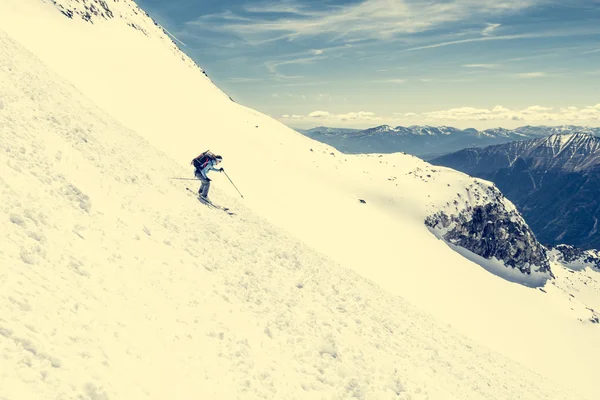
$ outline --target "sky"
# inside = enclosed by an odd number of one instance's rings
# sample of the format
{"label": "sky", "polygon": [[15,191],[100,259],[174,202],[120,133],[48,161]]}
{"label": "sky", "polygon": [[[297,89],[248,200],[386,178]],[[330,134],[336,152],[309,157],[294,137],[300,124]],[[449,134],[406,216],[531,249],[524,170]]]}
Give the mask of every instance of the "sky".
{"label": "sky", "polygon": [[236,100],[293,126],[305,128],[321,125],[345,127],[369,127],[383,124],[398,125],[428,124],[478,128],[567,124],[599,126],[600,120],[600,0],[594,0],[443,0],[317,0],[254,1],[231,0],[137,0],[138,4],[174,36],[182,49],[200,65],[214,82]]}
{"label": "sky", "polygon": [[[51,4],[33,0],[5,0],[0,3],[0,243],[0,399],[164,399],[168,398],[261,399],[331,398],[384,399],[571,400],[598,399],[598,326],[589,320],[600,307],[598,270],[574,271],[552,265],[557,279],[538,281],[534,288],[521,284],[541,277],[537,274],[525,275],[496,263],[496,267],[518,279],[503,279],[486,269],[487,262],[471,253],[468,258],[436,237],[423,223],[425,217],[442,209],[451,216],[489,202],[511,210],[508,200],[495,198],[492,184],[406,155],[343,155],[227,98],[164,40],[160,31],[121,1],[110,3],[115,21],[68,19]],[[198,182],[175,179],[193,176],[189,160],[205,145],[224,155],[223,167],[244,195],[243,199],[223,174],[215,173],[209,197],[235,212],[234,216],[205,207],[185,187],[197,188]],[[260,170],[248,166],[260,157]],[[76,11],[84,8],[82,2],[71,2]]]}

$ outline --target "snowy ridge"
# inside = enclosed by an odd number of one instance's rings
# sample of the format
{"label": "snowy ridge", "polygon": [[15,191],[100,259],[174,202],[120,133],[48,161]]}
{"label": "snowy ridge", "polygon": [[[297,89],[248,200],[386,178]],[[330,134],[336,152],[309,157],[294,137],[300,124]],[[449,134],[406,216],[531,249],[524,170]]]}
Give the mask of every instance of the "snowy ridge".
{"label": "snowy ridge", "polygon": [[[101,107],[118,118],[129,127],[140,129],[138,122],[151,112],[160,115],[170,106],[174,106],[174,99],[181,101],[180,110],[201,119],[222,118],[208,112],[208,106],[201,99],[209,99],[213,103],[231,102],[230,98],[212,83],[194,61],[180,51],[166,33],[131,0],[105,0],[103,4],[109,9],[113,18],[103,18],[105,7],[95,0],[57,0],[53,2],[38,0],[4,0],[0,5],[0,24],[5,31],[18,39],[19,43],[40,57],[54,70],[67,78]],[[155,127],[167,133],[172,129],[184,129],[177,121],[164,121]],[[190,90],[182,91],[180,82],[173,79],[173,75],[185,79],[195,87],[195,91]],[[99,11],[88,22],[80,16],[92,8]],[[156,102],[150,93],[162,93],[161,102]],[[65,16],[64,9],[73,11],[73,17]],[[141,131],[152,130],[152,125],[142,126]],[[119,99],[113,98],[116,92]]]}
{"label": "snowy ridge", "polygon": [[507,138],[513,140],[523,140],[544,137],[557,134],[582,133],[586,133],[600,137],[600,128],[580,126],[527,126],[510,129],[498,127],[483,130],[479,130],[472,128],[462,129],[446,126],[428,126],[414,125],[406,127],[402,126],[393,127],[389,125],[382,125],[376,127],[368,128],[363,130],[355,129],[338,128],[321,126],[309,129],[300,130],[315,133],[328,133],[333,134],[338,133],[342,134],[350,131],[361,132],[363,135],[387,133],[408,136],[432,136],[465,135],[477,137],[478,136],[490,138]]}
{"label": "snowy ridge", "polygon": [[[0,379],[11,383],[11,393],[41,393],[37,398],[53,398],[58,392],[72,398],[307,398],[410,398],[414,399],[575,398],[579,389],[591,399],[598,394],[593,378],[598,354],[595,325],[570,309],[572,302],[561,291],[543,292],[499,279],[431,234],[423,222],[475,182],[472,178],[404,155],[347,156],[296,133],[268,117],[234,103],[200,73],[184,63],[160,39],[148,37],[122,23],[92,23],[65,15],[37,0],[6,0],[0,4],[0,25],[9,33],[0,51],[9,67],[0,69],[3,98],[0,114],[7,138],[2,144],[18,143],[2,150],[2,164],[15,167],[0,170],[6,204],[0,215],[9,245],[0,252],[9,265],[10,298],[0,298],[3,347],[11,366]],[[243,201],[224,176],[215,175],[210,197],[236,210],[236,218],[211,213],[184,190],[190,182],[171,181],[170,177],[192,177],[189,160],[207,147],[224,155],[224,167],[244,194]],[[470,357],[483,346],[509,358],[495,354]],[[458,341],[444,335],[451,323]],[[422,311],[402,307],[410,301]],[[55,290],[47,283],[60,276]],[[64,49],[81,48],[77,56]],[[50,210],[40,214],[40,202]]]}
{"label": "snowy ridge", "polygon": [[348,130],[337,128],[318,127],[307,130],[298,130],[308,136],[328,144],[345,153],[351,154],[404,152],[415,155],[427,160],[455,151],[471,147],[479,147],[541,137],[540,132],[535,132],[530,134],[502,128],[489,129],[481,131],[471,128],[465,129],[443,126],[438,127],[413,125],[408,127],[384,125],[362,130]]}
{"label": "snowy ridge", "polygon": [[183,61],[192,65],[196,68],[201,68],[188,57],[181,53],[175,43],[166,35],[170,35],[132,0],[44,0],[50,2],[62,13],[69,18],[79,18],[92,24],[99,24],[111,20],[115,20],[126,23],[126,25],[143,33],[145,36],[155,38],[164,42],[173,49],[173,53],[181,57]]}
{"label": "snowy ridge", "polygon": [[520,132],[518,128],[514,130],[503,128],[493,128],[482,131],[482,133],[491,137],[500,137],[511,138],[516,136],[520,136],[524,139],[530,138],[526,133]]}
{"label": "snowy ridge", "polygon": [[521,127],[515,129],[515,131],[528,136],[547,136],[555,134],[573,133],[580,132],[600,136],[600,127],[580,126],[571,125],[551,126],[528,126],[530,125]]}
{"label": "snowy ridge", "polygon": [[[438,127],[426,126],[418,126],[416,125],[408,127],[398,126],[396,127],[392,127],[388,125],[383,125],[372,128],[365,129],[361,133],[365,135],[386,133],[390,133],[403,136],[432,136],[449,135],[460,130],[455,128],[442,126]],[[319,130],[319,128],[312,128],[315,130]]]}
{"label": "snowy ridge", "polygon": [[[600,138],[587,133],[567,133],[563,134],[554,134],[544,138],[524,140],[480,148],[474,148],[466,149],[434,159],[433,163],[443,163],[447,160],[464,158],[470,165],[487,170],[510,167],[518,160],[530,160],[532,167],[539,167],[543,165],[547,169],[561,169],[567,171],[577,171],[594,168],[600,163]],[[471,173],[468,169],[459,168],[464,172]],[[484,164],[478,166],[479,161]]]}
{"label": "snowy ridge", "polygon": [[[574,171],[582,169],[588,169],[600,163],[600,138],[586,133],[570,133],[568,134],[553,135],[545,139],[540,140],[540,143],[534,144],[534,147],[546,147],[551,149],[553,157],[557,158],[562,156],[565,162],[561,162],[563,168]],[[535,152],[532,148],[531,152]],[[566,154],[561,154],[566,151]]]}

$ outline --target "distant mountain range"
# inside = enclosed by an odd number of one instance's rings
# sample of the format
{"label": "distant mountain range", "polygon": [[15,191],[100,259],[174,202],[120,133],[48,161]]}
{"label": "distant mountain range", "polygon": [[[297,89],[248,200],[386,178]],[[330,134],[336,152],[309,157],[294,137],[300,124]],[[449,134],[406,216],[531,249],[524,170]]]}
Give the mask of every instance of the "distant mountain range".
{"label": "distant mountain range", "polygon": [[319,127],[308,129],[295,129],[299,132],[311,138],[332,146],[344,153],[352,154],[371,153],[385,153],[404,152],[428,160],[466,148],[475,147],[481,147],[549,136],[553,134],[582,132],[600,136],[600,128],[586,127],[568,125],[562,126],[525,126],[514,129],[497,128],[484,130],[478,130],[471,128],[465,129],[443,126],[439,127],[427,126],[392,127],[387,124],[362,130],[341,128]]}
{"label": "distant mountain range", "polygon": [[569,133],[487,147],[466,149],[431,160],[431,164],[445,166],[494,182],[506,197],[516,205],[541,243],[549,245],[568,244],[585,249],[600,249],[600,138],[588,133]]}

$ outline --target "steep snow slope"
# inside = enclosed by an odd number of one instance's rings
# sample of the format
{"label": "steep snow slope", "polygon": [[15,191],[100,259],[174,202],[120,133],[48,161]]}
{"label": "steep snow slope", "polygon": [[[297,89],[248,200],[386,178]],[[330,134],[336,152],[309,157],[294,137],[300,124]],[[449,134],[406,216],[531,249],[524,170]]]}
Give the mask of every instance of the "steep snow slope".
{"label": "steep snow slope", "polygon": [[401,300],[290,237],[238,203],[235,218],[204,207],[167,177],[183,173],[184,169],[103,112],[0,30],[0,127],[0,224],[2,235],[0,246],[0,399],[81,399],[252,398],[463,399],[574,399],[579,398],[509,360],[475,344]]}
{"label": "steep snow slope", "polygon": [[[592,383],[600,350],[591,345],[598,339],[597,327],[587,321],[589,312],[560,292],[546,293],[502,280],[469,261],[435,238],[423,224],[426,217],[440,210],[452,210],[487,202],[482,196],[466,193],[475,180],[444,168],[435,168],[413,157],[399,155],[347,157],[313,141],[252,110],[233,103],[200,72],[187,57],[175,52],[158,28],[150,36],[126,23],[155,28],[140,14],[128,15],[128,20],[98,18],[88,22],[80,18],[67,18],[52,5],[35,0],[4,0],[0,5],[0,25],[107,113],[134,130],[180,165],[178,170],[166,168],[173,175],[191,177],[189,160],[207,147],[224,155],[224,166],[245,196],[244,205],[304,244],[372,280],[392,294],[398,294],[473,339],[570,388],[582,387],[588,393],[598,393]],[[152,157],[145,157],[134,165],[147,180],[136,186],[142,197],[131,199],[127,209],[134,211],[140,206],[155,211],[180,209],[196,206],[170,196],[183,196],[185,183],[166,184],[168,176]],[[214,177],[213,199],[237,209],[243,204],[232,199],[238,194],[224,177]],[[242,253],[260,251],[251,239],[235,250],[225,247],[221,250],[243,261]],[[91,203],[106,201],[105,191],[88,190]],[[208,224],[190,228],[200,241]],[[184,213],[174,226],[181,231],[190,218]],[[136,145],[127,144],[124,154],[137,152]],[[148,224],[146,213],[139,215],[139,225]],[[237,281],[243,273],[234,269],[230,278]],[[110,8],[130,3],[106,1]],[[247,225],[234,225],[241,236]],[[87,2],[67,3],[75,8]],[[178,260],[176,250],[168,256]]]}

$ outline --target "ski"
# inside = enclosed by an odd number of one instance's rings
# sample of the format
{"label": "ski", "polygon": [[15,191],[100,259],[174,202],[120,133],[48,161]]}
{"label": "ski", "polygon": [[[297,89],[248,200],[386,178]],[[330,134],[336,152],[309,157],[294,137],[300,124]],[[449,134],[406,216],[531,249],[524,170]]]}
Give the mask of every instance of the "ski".
{"label": "ski", "polygon": [[211,200],[201,198],[198,194],[198,193],[189,188],[186,187],[186,189],[195,195],[199,202],[209,207],[210,208],[221,210],[225,212],[229,215],[234,215],[234,214],[229,208],[218,205],[210,201]]}

